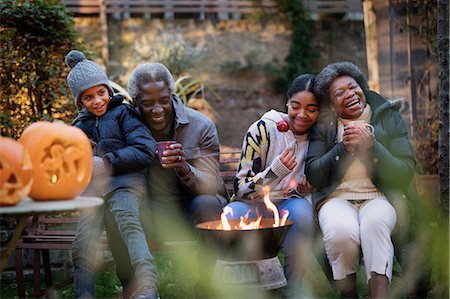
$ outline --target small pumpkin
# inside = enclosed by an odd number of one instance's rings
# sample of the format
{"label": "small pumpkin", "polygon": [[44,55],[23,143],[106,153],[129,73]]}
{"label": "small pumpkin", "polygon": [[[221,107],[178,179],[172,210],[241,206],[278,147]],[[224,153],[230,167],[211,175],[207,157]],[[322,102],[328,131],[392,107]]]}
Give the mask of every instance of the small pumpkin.
{"label": "small pumpkin", "polygon": [[24,130],[19,140],[28,150],[33,164],[34,171],[33,182],[29,195],[31,198],[37,201],[60,200],[71,199],[81,194],[86,188],[90,182],[92,170],[92,149],[89,139],[81,129],[67,125],[61,122],[51,122],[42,121],[31,124]]}
{"label": "small pumpkin", "polygon": [[0,206],[12,206],[17,204],[28,195],[32,184],[32,175],[33,171],[31,159],[25,147],[14,139],[0,136]]}

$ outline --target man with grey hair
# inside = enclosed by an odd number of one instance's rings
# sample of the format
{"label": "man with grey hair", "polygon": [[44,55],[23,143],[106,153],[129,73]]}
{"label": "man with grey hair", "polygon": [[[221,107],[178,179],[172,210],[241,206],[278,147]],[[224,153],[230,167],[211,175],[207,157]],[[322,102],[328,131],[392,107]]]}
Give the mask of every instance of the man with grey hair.
{"label": "man with grey hair", "polygon": [[[176,239],[185,238],[186,218],[193,225],[203,222],[219,219],[223,208],[227,203],[225,186],[218,173],[219,165],[219,141],[217,131],[213,122],[200,112],[185,107],[181,101],[174,93],[174,80],[172,75],[166,67],[159,63],[145,63],[137,66],[130,76],[128,84],[129,93],[141,113],[144,122],[151,132],[156,141],[173,141],[173,143],[161,153],[161,160],[155,159],[149,167],[148,178],[148,189],[147,202],[149,206],[149,210],[142,209],[144,214],[148,212],[149,216],[143,217],[144,226],[146,230],[160,237],[177,234]],[[128,256],[124,250],[123,246],[113,246],[112,251],[118,262],[118,275],[122,282],[127,284],[130,280],[133,271],[129,271],[129,260],[122,258]],[[204,284],[211,274],[206,271],[204,278],[199,280]],[[111,232],[107,234],[117,238],[117,234]],[[209,268],[209,265],[202,265],[201,269]],[[120,239],[113,244],[123,243]],[[200,262],[204,261],[203,257]]]}

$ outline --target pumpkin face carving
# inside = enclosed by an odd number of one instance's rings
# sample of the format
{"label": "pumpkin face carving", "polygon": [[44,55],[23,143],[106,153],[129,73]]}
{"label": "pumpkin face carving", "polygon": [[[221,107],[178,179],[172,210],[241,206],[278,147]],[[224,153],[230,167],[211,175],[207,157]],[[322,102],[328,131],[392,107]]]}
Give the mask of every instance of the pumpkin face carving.
{"label": "pumpkin face carving", "polygon": [[33,183],[29,195],[33,199],[37,201],[58,200],[71,199],[81,194],[90,182],[92,170],[92,149],[89,140],[85,134],[78,128],[67,125],[61,122],[53,122],[53,123],[41,121],[32,124],[24,130],[19,140],[29,151],[34,168]]}
{"label": "pumpkin face carving", "polygon": [[23,146],[23,145],[13,139],[5,137],[0,137],[0,206],[12,206],[17,204],[28,195],[32,184],[32,175],[33,171],[31,159],[27,151]]}

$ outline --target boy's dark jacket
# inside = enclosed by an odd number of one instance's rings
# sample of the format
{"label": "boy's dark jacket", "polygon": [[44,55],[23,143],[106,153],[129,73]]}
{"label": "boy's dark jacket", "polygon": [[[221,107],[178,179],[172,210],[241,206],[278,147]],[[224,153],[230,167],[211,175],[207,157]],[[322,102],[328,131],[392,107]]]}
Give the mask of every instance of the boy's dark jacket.
{"label": "boy's dark jacket", "polygon": [[[415,197],[411,184],[416,165],[413,150],[408,138],[408,131],[397,108],[378,94],[372,91],[366,91],[366,99],[372,109],[372,114],[370,122],[375,128],[376,141],[370,153],[372,165],[371,179],[380,191],[384,192],[390,201],[395,201],[399,196],[411,200]],[[354,159],[345,149],[342,142],[336,143],[336,116],[331,113],[324,112],[320,117],[320,121],[313,127],[310,136],[310,141],[306,163],[306,177],[317,190],[313,195],[313,203],[318,209],[323,200],[336,189],[347,169]]]}
{"label": "boy's dark jacket", "polygon": [[139,113],[130,105],[123,103],[124,98],[120,95],[114,95],[111,99],[106,113],[100,117],[95,116],[83,108],[73,122],[72,125],[76,126],[83,130],[88,137],[93,143],[93,155],[103,158],[107,171],[111,176],[102,193],[97,195],[105,196],[109,193],[118,189],[127,189],[139,196],[144,195],[146,188],[146,169],[154,158],[156,147],[156,143],[150,132],[140,119]]}

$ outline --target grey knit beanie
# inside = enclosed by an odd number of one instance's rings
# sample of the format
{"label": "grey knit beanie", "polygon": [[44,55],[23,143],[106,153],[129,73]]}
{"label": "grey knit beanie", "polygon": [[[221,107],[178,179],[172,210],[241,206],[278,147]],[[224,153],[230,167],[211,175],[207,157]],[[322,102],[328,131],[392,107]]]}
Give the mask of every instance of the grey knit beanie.
{"label": "grey knit beanie", "polygon": [[67,77],[67,83],[72,93],[75,103],[75,104],[79,109],[81,105],[78,102],[80,94],[84,91],[92,87],[99,85],[105,85],[109,90],[110,95],[114,94],[112,87],[110,85],[109,80],[107,76],[101,67],[96,63],[90,60],[87,60],[85,54],[77,50],[72,50],[65,56],[65,63],[72,69],[69,73]]}

